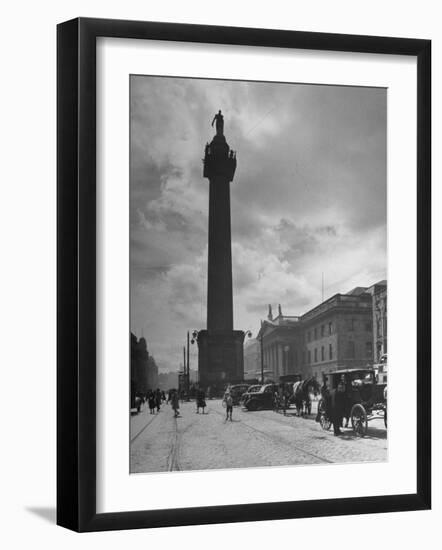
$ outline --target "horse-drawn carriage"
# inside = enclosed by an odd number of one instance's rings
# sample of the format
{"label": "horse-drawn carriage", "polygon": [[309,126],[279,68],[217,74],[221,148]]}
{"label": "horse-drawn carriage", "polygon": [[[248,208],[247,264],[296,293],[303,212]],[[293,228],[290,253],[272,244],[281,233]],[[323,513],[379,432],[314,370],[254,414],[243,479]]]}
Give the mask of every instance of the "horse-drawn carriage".
{"label": "horse-drawn carriage", "polygon": [[283,410],[285,414],[292,404],[295,405],[298,416],[307,416],[311,414],[312,405],[312,401],[311,397],[319,394],[320,386],[315,377],[311,377],[306,379],[302,379],[300,374],[290,375],[281,376],[279,385],[276,386],[274,397],[274,408],[276,411]]}
{"label": "horse-drawn carriage", "polygon": [[367,431],[369,421],[378,418],[383,418],[385,426],[387,428],[387,411],[386,388],[386,384],[378,384],[374,369],[366,368],[360,369],[344,369],[329,373],[323,375],[323,385],[321,389],[321,398],[318,404],[318,419],[322,428],[327,431],[331,425],[331,421],[329,411],[328,392],[337,388],[339,383],[343,383],[345,387],[346,401],[346,411],[345,415],[347,420],[351,420],[352,427],[355,434],[361,436],[365,435]]}

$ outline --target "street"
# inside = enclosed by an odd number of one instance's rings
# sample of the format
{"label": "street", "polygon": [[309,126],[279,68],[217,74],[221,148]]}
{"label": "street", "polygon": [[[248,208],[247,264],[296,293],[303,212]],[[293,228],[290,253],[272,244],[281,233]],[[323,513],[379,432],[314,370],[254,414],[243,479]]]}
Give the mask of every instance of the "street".
{"label": "street", "polygon": [[147,406],[143,405],[141,412],[131,417],[131,448],[130,465],[131,473],[235,468],[349,462],[379,462],[387,460],[387,435],[382,418],[369,421],[368,434],[363,438],[355,437],[352,430],[343,428],[343,436],[335,437],[332,429],[326,433],[314,419],[314,415],[308,418],[296,418],[294,408],[288,411],[287,416],[270,410],[250,412],[234,406],[232,422],[225,420],[225,411],[220,400],[207,400],[206,414],[196,414],[195,402],[180,403],[180,416],[175,418],[170,405],[163,404],[159,413],[151,415]]}

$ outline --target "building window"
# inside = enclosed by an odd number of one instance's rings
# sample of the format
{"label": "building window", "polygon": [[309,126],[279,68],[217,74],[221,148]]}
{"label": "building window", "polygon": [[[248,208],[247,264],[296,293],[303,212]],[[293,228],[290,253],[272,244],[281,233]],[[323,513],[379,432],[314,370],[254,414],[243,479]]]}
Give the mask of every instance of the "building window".
{"label": "building window", "polygon": [[365,325],[365,329],[367,332],[371,332],[372,330],[372,324],[370,322],[366,322]]}
{"label": "building window", "polygon": [[298,357],[297,350],[294,350],[293,355],[294,360],[294,364],[297,368],[298,364]]}
{"label": "building window", "polygon": [[328,327],[329,329],[329,333],[331,336],[332,332],[332,322],[329,322]]}
{"label": "building window", "polygon": [[329,360],[332,360],[333,358],[333,351],[332,344],[329,344]]}
{"label": "building window", "polygon": [[350,331],[354,331],[355,323],[353,318],[348,320],[348,330]]}
{"label": "building window", "polygon": [[308,350],[308,364],[311,364],[311,350]]}
{"label": "building window", "polygon": [[321,346],[321,361],[324,361],[325,359],[325,351],[324,346]]}
{"label": "building window", "polygon": [[317,337],[317,329],[315,326],[314,331],[314,338],[316,341]]}
{"label": "building window", "polygon": [[371,341],[367,341],[369,342],[366,342],[366,357],[368,358],[372,358],[373,354],[373,344]]}
{"label": "building window", "polygon": [[355,356],[355,342],[353,341],[348,341],[347,344],[347,358],[354,358]]}
{"label": "building window", "polygon": [[325,326],[323,325],[321,325],[321,336],[323,337],[325,334]]}
{"label": "building window", "polygon": [[311,333],[312,332],[308,331],[307,336],[307,341],[310,342],[311,340]]}
{"label": "building window", "polygon": [[318,361],[317,354],[317,348],[315,348],[314,351],[314,362],[316,363]]}

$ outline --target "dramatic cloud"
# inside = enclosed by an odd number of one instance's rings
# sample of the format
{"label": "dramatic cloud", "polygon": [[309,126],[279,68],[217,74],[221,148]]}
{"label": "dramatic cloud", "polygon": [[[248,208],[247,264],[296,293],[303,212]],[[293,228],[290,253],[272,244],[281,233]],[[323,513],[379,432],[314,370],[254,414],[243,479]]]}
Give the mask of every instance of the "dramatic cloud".
{"label": "dramatic cloud", "polygon": [[[202,178],[202,159],[205,143],[211,140],[215,131],[209,126],[214,114],[221,108],[225,117],[225,132],[228,143],[237,151],[238,167],[231,189],[233,271],[235,328],[256,331],[269,303],[282,305],[283,314],[299,315],[321,302],[322,273],[324,277],[325,298],[353,287],[370,285],[386,277],[386,91],[382,89],[307,85],[277,84],[134,76],[131,82],[131,328],[137,335],[144,334],[161,370],[176,370],[180,363],[187,330],[205,328],[207,284],[208,181]],[[196,360],[196,348],[192,353],[193,368]]]}

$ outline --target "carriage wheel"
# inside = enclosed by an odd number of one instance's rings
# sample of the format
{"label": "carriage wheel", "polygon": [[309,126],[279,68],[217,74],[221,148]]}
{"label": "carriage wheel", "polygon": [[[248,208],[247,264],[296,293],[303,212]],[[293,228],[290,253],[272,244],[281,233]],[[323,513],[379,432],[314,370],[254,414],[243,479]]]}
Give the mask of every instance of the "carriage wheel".
{"label": "carriage wheel", "polygon": [[367,424],[368,426],[367,416],[366,412],[363,406],[359,404],[357,404],[352,407],[351,412],[351,420],[354,433],[359,436],[364,436],[367,431]]}
{"label": "carriage wheel", "polygon": [[331,422],[326,413],[326,409],[324,400],[322,398],[318,403],[319,418],[319,422],[322,429],[326,431],[330,429],[332,423]]}
{"label": "carriage wheel", "polygon": [[319,422],[321,426],[322,429],[326,431],[330,429],[331,425],[331,421],[324,412],[320,414]]}
{"label": "carriage wheel", "polygon": [[387,427],[387,410],[385,407],[384,412],[384,423],[386,429]]}

